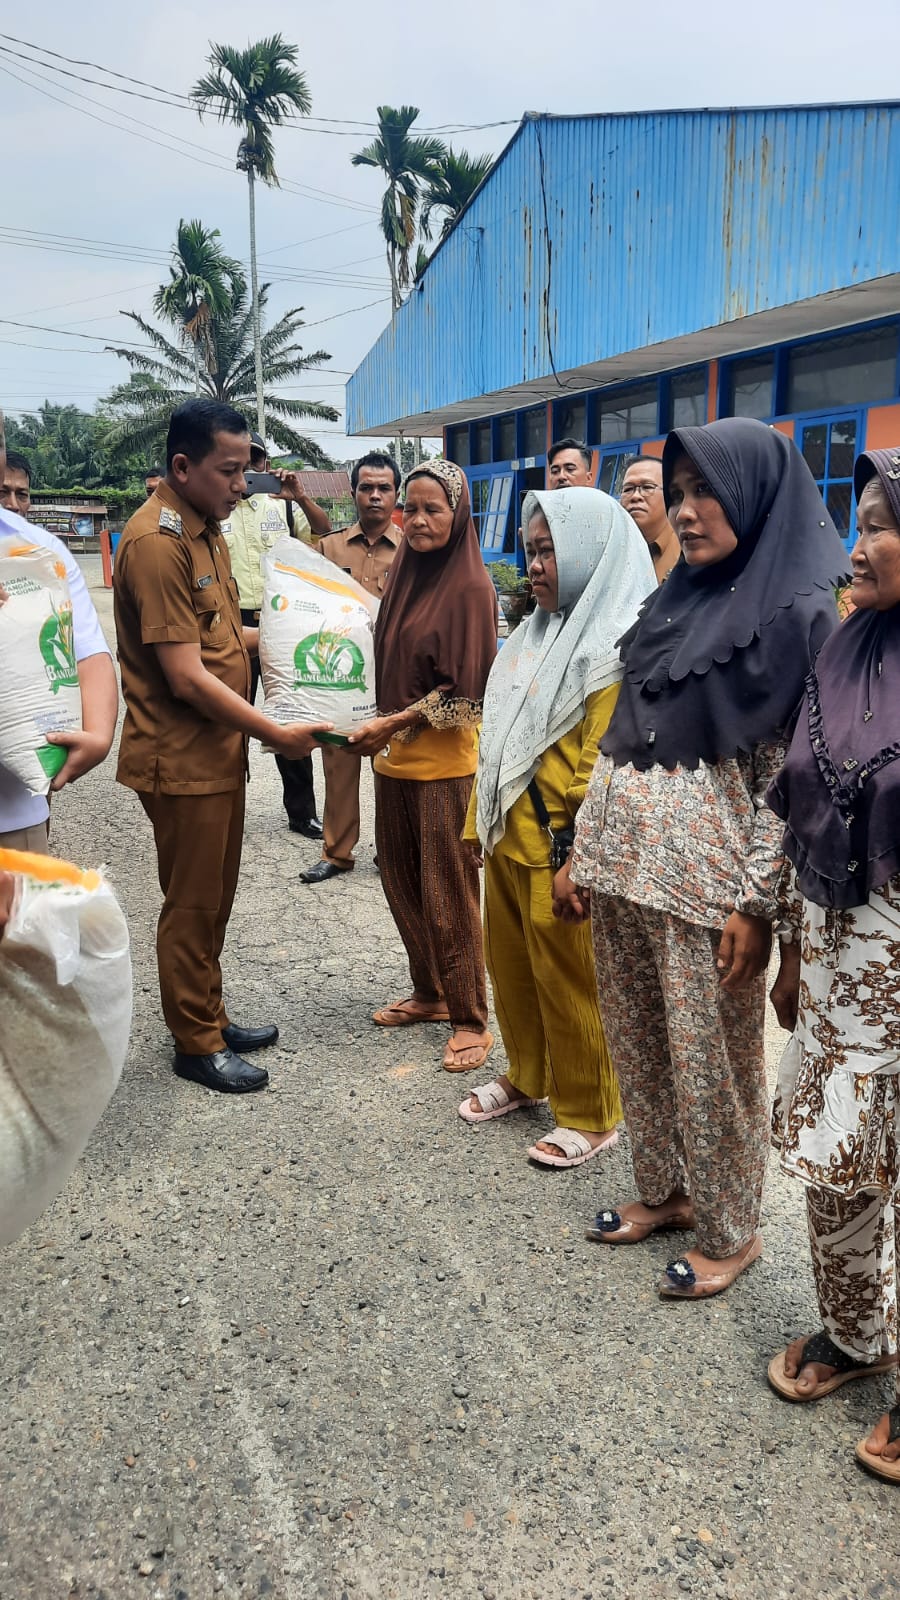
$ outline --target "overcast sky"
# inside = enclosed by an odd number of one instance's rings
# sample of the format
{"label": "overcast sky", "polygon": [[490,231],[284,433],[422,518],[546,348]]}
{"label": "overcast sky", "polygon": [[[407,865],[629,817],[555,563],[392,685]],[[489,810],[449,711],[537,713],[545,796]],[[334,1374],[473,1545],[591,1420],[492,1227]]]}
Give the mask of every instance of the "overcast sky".
{"label": "overcast sky", "polygon": [[[367,0],[341,0],[341,4],[239,5],[229,0],[160,0],[126,9],[119,0],[36,0],[27,6],[0,0],[0,136],[4,153],[0,226],[0,332],[0,404],[15,416],[47,399],[89,407],[128,371],[102,344],[139,336],[119,312],[134,309],[146,314],[181,216],[219,228],[229,253],[247,257],[247,181],[232,168],[238,133],[194,114],[62,76],[20,39],[124,74],[184,94],[205,69],[209,39],[240,46],[278,30],[298,46],[313,100],[314,118],[373,120],[377,103],[419,105],[422,125],[509,123],[459,135],[451,142],[475,152],[498,153],[525,109],[580,113],[669,107],[882,99],[897,96],[900,20],[898,0],[871,0],[855,15],[844,0],[681,0],[646,0],[641,10],[582,0],[556,7],[529,0],[458,0],[450,7],[375,7]],[[343,384],[389,319],[388,283],[377,214],[382,189],[377,173],[351,167],[349,157],[375,130],[343,134],[338,121],[330,132],[291,127],[275,135],[278,173],[294,187],[260,192],[257,233],[263,271],[295,279],[272,282],[271,313],[302,304],[309,328],[307,348],[329,351],[328,370],[291,391],[343,407]],[[342,426],[316,423],[308,428],[337,459],[361,453],[360,441],[346,441]],[[56,60],[55,67],[97,78],[93,68]],[[65,332],[13,327],[15,321]]]}

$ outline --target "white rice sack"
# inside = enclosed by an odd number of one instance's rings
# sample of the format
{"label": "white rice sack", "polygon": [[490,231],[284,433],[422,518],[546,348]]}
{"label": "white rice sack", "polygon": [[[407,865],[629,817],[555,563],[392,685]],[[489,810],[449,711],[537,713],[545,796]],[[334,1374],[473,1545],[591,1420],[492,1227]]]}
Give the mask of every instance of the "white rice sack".
{"label": "white rice sack", "polygon": [[299,722],[333,722],[335,732],[322,736],[330,742],[346,744],[346,737],[376,715],[374,644],[374,623],[378,603],[355,581],[312,548],[286,536],[262,557],[264,592],[260,621],[260,664],[265,697],[264,713],[280,724]]}
{"label": "white rice sack", "polygon": [[86,872],[53,858],[0,850],[0,871],[14,873],[15,887],[11,919],[0,936],[0,1245],[12,1241],[48,1206],[65,1184],[119,1081],[129,1040],[132,1008],[132,979],[127,924],[113,892],[98,872]]}
{"label": "white rice sack", "polygon": [[0,535],[0,584],[10,596],[0,607],[0,764],[16,775],[33,795],[45,795],[67,758],[67,748],[47,743],[45,735],[80,728],[82,709],[75,650],[72,608],[65,568],[56,553],[41,546],[26,544],[14,535]]}

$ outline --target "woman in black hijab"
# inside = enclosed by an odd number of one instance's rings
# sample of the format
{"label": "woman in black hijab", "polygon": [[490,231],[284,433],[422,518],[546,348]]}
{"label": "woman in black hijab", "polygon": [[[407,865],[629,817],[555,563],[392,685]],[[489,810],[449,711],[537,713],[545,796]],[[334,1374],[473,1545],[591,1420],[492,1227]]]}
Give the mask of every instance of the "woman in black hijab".
{"label": "woman in black hijab", "polygon": [[606,1244],[635,1244],[657,1231],[695,1227],[698,1246],[669,1265],[658,1287],[662,1295],[697,1298],[720,1293],[761,1253],[758,1221],[767,1145],[767,1107],[763,1050],[764,984],[783,858],[778,823],[764,805],[766,787],[783,760],[785,732],[813,657],[837,621],[832,588],[848,561],[806,464],[791,441],[757,421],[729,419],[669,434],[662,459],[665,497],[682,549],[681,558],[623,641],[624,681],[586,800],[581,809],[569,880],[564,869],[555,887],[560,915],[592,915],[601,1011],[620,1085],[640,1202],[601,1212],[587,1237]]}
{"label": "woman in black hijab", "polygon": [[[900,454],[900,449],[868,451],[855,467],[858,539],[852,554],[854,613],[828,642],[809,678],[786,764],[770,790],[769,802],[786,826],[784,845],[796,878],[788,916],[795,938],[782,946],[782,969],[772,995],[782,1025],[793,1030],[782,1063],[773,1116],[773,1141],[781,1152],[781,1169],[805,1182],[811,1251],[822,1327],[812,1338],[800,1337],[770,1363],[769,1378],[776,1390],[794,1401],[813,1401],[853,1379],[878,1374],[896,1365],[897,1321],[895,1234],[900,1214],[900,723]],[[858,1459],[876,1475],[900,1484],[900,1403],[857,1446]]]}

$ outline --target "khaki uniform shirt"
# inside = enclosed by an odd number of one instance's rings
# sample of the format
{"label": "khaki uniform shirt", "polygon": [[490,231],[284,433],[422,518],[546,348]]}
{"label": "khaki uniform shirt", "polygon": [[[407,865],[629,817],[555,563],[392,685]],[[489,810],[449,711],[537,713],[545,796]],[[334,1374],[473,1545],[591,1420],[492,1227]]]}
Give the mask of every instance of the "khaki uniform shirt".
{"label": "khaki uniform shirt", "polygon": [[345,529],[323,536],[316,546],[320,553],[347,573],[368,592],[377,598],[381,597],[387,575],[403,536],[403,532],[391,524],[385,534],[374,544],[370,544],[358,523]]}
{"label": "khaki uniform shirt", "polygon": [[221,530],[229,549],[233,574],[238,588],[241,609],[258,611],[262,607],[263,583],[261,568],[262,556],[281,538],[291,534],[308,544],[313,542],[309,522],[301,508],[294,505],[293,526],[289,528],[287,518],[288,502],[265,495],[256,495],[237,505],[229,518],[221,523]]}
{"label": "khaki uniform shirt", "polygon": [[114,609],[125,712],[116,778],[124,785],[139,791],[187,795],[215,793],[236,789],[246,780],[246,742],[244,735],[206,717],[171,692],[154,645],[169,642],[199,643],[203,667],[237,694],[248,698],[250,683],[249,659],[244,645],[237,592],[227,548],[215,521],[206,522],[164,482],[128,522],[118,547],[114,572]]}

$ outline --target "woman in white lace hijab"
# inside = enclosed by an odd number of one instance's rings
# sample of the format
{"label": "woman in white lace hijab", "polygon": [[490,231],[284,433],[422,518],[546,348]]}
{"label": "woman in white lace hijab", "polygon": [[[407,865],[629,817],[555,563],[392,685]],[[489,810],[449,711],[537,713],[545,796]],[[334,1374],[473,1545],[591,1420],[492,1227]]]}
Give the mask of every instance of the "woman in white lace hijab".
{"label": "woman in white lace hijab", "polygon": [[597,747],[612,714],[622,673],[617,642],[632,624],[656,580],[646,544],[632,520],[613,499],[591,488],[529,493],[522,508],[526,556],[537,607],[507,641],[490,673],[485,698],[478,771],[465,837],[486,851],[485,953],[509,1067],[501,1077],[474,1091],[459,1108],[464,1120],[480,1123],[549,1098],[557,1126],[527,1152],[542,1165],[575,1167],[614,1143],[621,1111],[615,1076],[602,1034],[588,927],[553,919],[552,878],[571,846],[574,821],[596,761]]}

